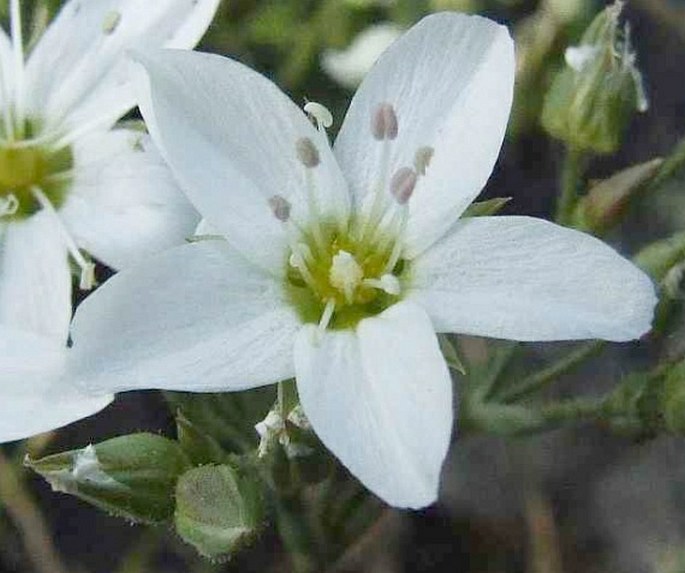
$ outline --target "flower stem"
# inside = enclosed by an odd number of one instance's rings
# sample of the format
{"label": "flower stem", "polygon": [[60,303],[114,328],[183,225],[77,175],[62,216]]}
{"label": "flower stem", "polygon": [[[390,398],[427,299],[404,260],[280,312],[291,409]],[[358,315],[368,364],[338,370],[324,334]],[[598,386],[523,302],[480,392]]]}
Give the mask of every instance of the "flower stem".
{"label": "flower stem", "polygon": [[500,399],[503,403],[509,403],[517,401],[543,389],[561,375],[568,372],[604,348],[606,344],[604,341],[591,341],[573,350],[557,361],[541,370],[530,375],[503,393]]}
{"label": "flower stem", "polygon": [[560,176],[560,193],[557,200],[557,204],[555,220],[557,223],[569,226],[572,220],[573,211],[578,200],[578,196],[583,170],[583,155],[581,151],[567,146]]}
{"label": "flower stem", "polygon": [[21,476],[17,468],[0,452],[0,500],[5,507],[10,517],[20,532],[27,554],[31,560],[36,571],[40,573],[66,573],[66,569],[52,542],[52,536],[41,513],[25,487]]}

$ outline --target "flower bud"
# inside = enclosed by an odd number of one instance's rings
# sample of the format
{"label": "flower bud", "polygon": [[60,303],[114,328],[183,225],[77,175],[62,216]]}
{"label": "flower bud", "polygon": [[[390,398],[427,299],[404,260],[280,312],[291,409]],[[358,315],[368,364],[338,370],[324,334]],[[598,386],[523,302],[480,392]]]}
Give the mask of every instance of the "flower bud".
{"label": "flower bud", "polygon": [[45,478],[54,490],[74,495],[115,515],[139,522],[154,523],[171,519],[174,511],[174,492],[177,480],[182,473],[190,468],[190,463],[178,443],[158,435],[146,433],[141,433],[114,438],[93,446],[53,455],[37,460],[26,459],[25,464]]}
{"label": "flower bud", "polygon": [[233,554],[253,537],[263,519],[264,512],[261,494],[257,480],[227,465],[196,467],[181,476],[176,491],[175,527],[178,534],[187,542],[192,545],[203,555],[210,558],[216,558]]}
{"label": "flower bud", "polygon": [[628,27],[619,27],[619,18],[623,3],[617,2],[598,14],[582,37],[579,45],[568,48],[565,55],[566,65],[556,76],[546,97],[542,114],[542,125],[550,134],[576,149],[601,153],[609,153],[618,150],[623,132],[635,111],[645,112],[648,107],[640,73],[635,63],[635,54],[632,50]]}

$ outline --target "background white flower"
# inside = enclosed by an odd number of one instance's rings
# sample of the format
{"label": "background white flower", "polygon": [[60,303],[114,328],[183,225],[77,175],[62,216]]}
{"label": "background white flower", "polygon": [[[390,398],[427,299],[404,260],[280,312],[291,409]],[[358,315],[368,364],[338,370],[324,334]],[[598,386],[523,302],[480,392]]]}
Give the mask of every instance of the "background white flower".
{"label": "background white flower", "polygon": [[136,104],[124,52],[130,48],[163,47],[192,48],[207,29],[220,0],[72,0],[67,2],[25,61],[19,1],[10,0],[11,39],[0,29],[0,338],[0,441],[15,439],[59,426],[103,408],[111,397],[81,395],[58,379],[64,358],[54,358],[65,351],[72,305],[72,286],[69,258],[81,269],[81,288],[92,287],[94,266],[81,249],[114,268],[123,267],[154,251],[182,242],[198,222],[197,214],[180,192],[147,134],[132,128],[111,129],[115,122]]}
{"label": "background white flower", "polygon": [[400,27],[392,23],[383,23],[370,26],[358,34],[347,48],[343,50],[326,50],[321,57],[321,65],[323,70],[332,78],[341,85],[348,88],[356,88],[383,52],[396,40],[400,37],[403,31]]}
{"label": "background white flower", "polygon": [[420,507],[436,500],[441,466],[450,442],[453,412],[451,381],[434,332],[457,332],[527,340],[602,338],[626,341],[648,331],[656,298],[649,278],[598,239],[528,217],[458,219],[485,184],[499,153],[511,104],[514,75],[513,44],[506,29],[484,18],[442,13],[424,19],[385,52],[355,95],[333,150],[323,129],[316,130],[296,105],[268,80],[239,64],[217,56],[167,51],[142,54],[141,108],[151,130],[186,193],[210,225],[226,238],[181,246],[114,277],[79,308],[73,321],[74,371],[91,389],[120,390],[151,387],[193,391],[240,390],[296,376],[302,407],[321,441],[372,491],[395,506]]}

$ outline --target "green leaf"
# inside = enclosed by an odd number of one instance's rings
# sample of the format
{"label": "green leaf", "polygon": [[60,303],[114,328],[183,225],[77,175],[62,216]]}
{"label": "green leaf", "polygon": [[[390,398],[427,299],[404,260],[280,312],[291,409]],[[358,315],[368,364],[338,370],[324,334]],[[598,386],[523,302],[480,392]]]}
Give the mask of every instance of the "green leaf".
{"label": "green leaf", "polygon": [[168,520],[174,515],[174,491],[178,477],[190,467],[190,462],[178,443],[158,435],[146,433],[141,433],[114,438],[96,445],[53,455],[37,460],[26,459],[25,464],[46,479],[54,490],[73,495],[118,516],[138,522],[153,523]]}

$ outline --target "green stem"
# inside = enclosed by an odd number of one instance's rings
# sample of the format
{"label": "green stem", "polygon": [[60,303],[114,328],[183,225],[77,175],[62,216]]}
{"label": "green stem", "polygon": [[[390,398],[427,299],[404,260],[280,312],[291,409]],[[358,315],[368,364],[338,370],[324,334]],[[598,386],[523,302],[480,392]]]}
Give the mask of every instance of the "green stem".
{"label": "green stem", "polygon": [[540,411],[542,416],[546,422],[551,424],[600,418],[605,414],[605,400],[601,399],[598,401],[593,399],[579,398],[556,402],[552,402],[544,405]]}
{"label": "green stem", "polygon": [[19,470],[0,452],[0,501],[5,507],[9,516],[21,534],[26,551],[36,571],[40,573],[66,573],[67,569],[64,565],[52,542],[53,537],[39,509],[26,488]]}
{"label": "green stem", "polygon": [[560,193],[558,197],[555,221],[560,224],[568,226],[571,222],[574,209],[577,202],[583,171],[583,153],[573,147],[567,147],[563,162],[560,178]]}
{"label": "green stem", "polygon": [[276,525],[281,539],[291,560],[294,570],[298,573],[311,573],[322,570],[322,560],[314,531],[304,502],[299,494],[283,496],[276,495]]}
{"label": "green stem", "polygon": [[505,403],[509,403],[517,401],[543,389],[560,376],[570,371],[601,350],[605,347],[606,342],[602,341],[591,341],[575,349],[557,361],[541,370],[530,375],[502,394],[500,400]]}

